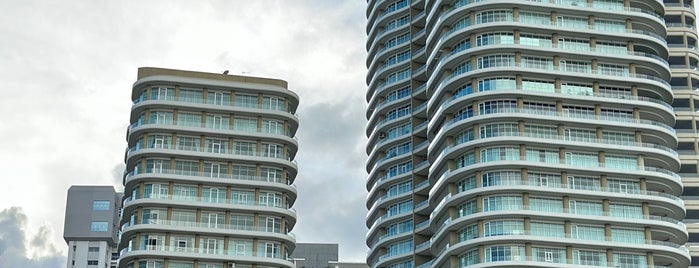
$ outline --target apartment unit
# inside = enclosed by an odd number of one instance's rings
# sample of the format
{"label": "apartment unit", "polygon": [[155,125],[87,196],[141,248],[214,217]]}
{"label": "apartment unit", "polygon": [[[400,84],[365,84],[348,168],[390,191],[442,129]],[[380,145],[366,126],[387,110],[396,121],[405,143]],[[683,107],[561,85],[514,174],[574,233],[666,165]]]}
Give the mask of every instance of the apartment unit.
{"label": "apartment unit", "polygon": [[63,237],[68,245],[67,268],[111,268],[115,267],[118,258],[117,241],[119,213],[121,206],[122,194],[116,192],[112,186],[71,186],[68,191],[67,197]]}
{"label": "apartment unit", "polygon": [[298,96],[287,88],[287,82],[273,79],[156,68],[138,68],[138,80],[133,84],[130,124],[127,133],[128,149],[125,156],[126,172],[124,179],[125,194],[120,225],[121,231],[119,268],[161,267],[166,268],[240,268],[295,267],[287,256],[295,247],[295,237],[290,233],[296,222],[296,213],[292,207],[296,199],[297,191],[293,183],[298,169],[294,159],[298,146],[295,134],[299,123],[295,112],[299,102]]}
{"label": "apartment unit", "polygon": [[[690,236],[682,220],[687,216],[699,218],[692,209],[686,210],[680,195],[696,196],[686,184],[696,179],[696,135],[692,104],[697,83],[695,14],[691,2],[643,0],[441,0],[367,0],[367,120],[367,186],[368,266],[397,268],[418,267],[688,267],[693,261],[685,244]],[[677,133],[673,127],[677,118],[678,127],[691,130]],[[675,151],[679,141],[681,150],[682,156]]]}

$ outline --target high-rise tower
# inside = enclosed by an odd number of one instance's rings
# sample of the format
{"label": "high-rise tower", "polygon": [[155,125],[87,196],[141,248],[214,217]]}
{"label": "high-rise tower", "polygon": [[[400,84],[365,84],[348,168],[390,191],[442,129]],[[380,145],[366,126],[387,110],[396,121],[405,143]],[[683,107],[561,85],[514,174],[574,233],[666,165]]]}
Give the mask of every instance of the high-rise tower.
{"label": "high-rise tower", "polygon": [[293,161],[298,146],[295,138],[298,122],[295,112],[299,101],[298,96],[287,89],[287,83],[282,80],[153,68],[140,68],[132,93],[131,125],[127,131],[128,148],[125,159],[127,173],[124,178],[125,194],[121,224],[119,268],[163,267],[168,268],[293,267],[293,263],[286,258],[295,245],[295,239],[290,232],[296,222],[296,214],[292,207],[298,193],[293,183],[297,173],[297,164]]}
{"label": "high-rise tower", "polygon": [[[687,211],[679,197],[683,191],[678,154],[673,149],[678,145],[673,107],[673,89],[676,73],[665,36],[681,36],[684,65],[696,64],[696,52],[685,52],[696,44],[696,32],[690,29],[695,13],[683,10],[674,13],[687,30],[677,35],[668,34],[674,24],[665,26],[665,4],[654,0],[480,0],[369,0],[367,11],[368,156],[367,243],[370,248],[367,260],[370,267],[570,267],[587,266],[610,267],[688,267],[691,256],[684,245],[689,235],[682,221]],[[684,77],[684,90],[691,88],[690,78]]]}

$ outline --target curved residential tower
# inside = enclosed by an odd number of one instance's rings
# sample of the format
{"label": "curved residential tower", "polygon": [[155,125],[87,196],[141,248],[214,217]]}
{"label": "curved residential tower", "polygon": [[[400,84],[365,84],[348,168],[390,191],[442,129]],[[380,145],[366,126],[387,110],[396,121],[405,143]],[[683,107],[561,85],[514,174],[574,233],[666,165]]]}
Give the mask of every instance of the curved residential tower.
{"label": "curved residential tower", "polygon": [[290,232],[296,222],[296,214],[292,207],[298,193],[293,183],[298,169],[293,160],[298,147],[295,135],[299,121],[294,114],[299,102],[298,96],[287,89],[287,83],[281,80],[153,68],[140,68],[132,93],[131,124],[127,132],[128,148],[125,159],[127,173],[124,178],[125,194],[121,225],[119,268],[160,267],[166,268],[295,267],[287,257],[295,245],[295,239]]}
{"label": "curved residential tower", "polygon": [[[408,268],[418,267],[688,267],[691,259],[685,244],[689,235],[682,221],[687,212],[680,196],[683,191],[677,147],[672,81],[677,77],[666,37],[672,29],[664,23],[665,4],[655,0],[411,0],[368,0],[367,17],[368,84],[367,167],[367,226],[368,264],[372,267]],[[692,26],[694,14],[681,17],[681,22]],[[684,57],[690,66],[697,59]],[[693,30],[692,48],[697,40]]]}

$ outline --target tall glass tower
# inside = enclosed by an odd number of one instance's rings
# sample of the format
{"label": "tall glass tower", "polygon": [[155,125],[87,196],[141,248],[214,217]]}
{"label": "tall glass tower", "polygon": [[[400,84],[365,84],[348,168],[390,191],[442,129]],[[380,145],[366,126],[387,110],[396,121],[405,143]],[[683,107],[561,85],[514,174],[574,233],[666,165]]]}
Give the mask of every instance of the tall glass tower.
{"label": "tall glass tower", "polygon": [[299,100],[298,96],[287,89],[287,83],[281,80],[154,68],[140,68],[132,93],[131,124],[127,132],[128,148],[125,158],[127,173],[124,178],[125,193],[121,224],[119,268],[239,268],[294,267],[288,256],[295,246],[295,239],[290,232],[296,222],[296,214],[292,207],[298,193],[293,183],[297,173],[297,164],[293,161],[298,147],[295,135],[299,123],[295,113]]}
{"label": "tall glass tower", "polygon": [[[675,149],[679,141],[691,140],[695,150],[696,131],[684,138],[673,129],[680,112],[673,110],[673,95],[685,91],[686,97],[678,97],[675,106],[690,107],[698,78],[694,12],[688,2],[665,3],[654,0],[368,0],[367,17],[368,84],[367,99],[368,208],[367,225],[368,264],[372,267],[406,268],[411,267],[687,267],[692,260],[685,244],[689,236],[683,220],[687,212],[682,198],[683,182],[678,173],[695,155],[694,151],[681,159]],[[687,119],[695,114],[687,108]]]}

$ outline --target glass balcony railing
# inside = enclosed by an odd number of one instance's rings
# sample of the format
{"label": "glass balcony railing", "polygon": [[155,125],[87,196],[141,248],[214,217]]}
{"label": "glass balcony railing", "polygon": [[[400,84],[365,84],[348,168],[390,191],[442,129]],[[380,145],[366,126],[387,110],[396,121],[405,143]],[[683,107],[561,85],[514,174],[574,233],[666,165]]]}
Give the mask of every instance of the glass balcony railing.
{"label": "glass balcony railing", "polygon": [[130,181],[134,176],[144,174],[152,174],[175,175],[199,177],[217,179],[228,179],[250,181],[281,183],[288,185],[293,188],[297,187],[293,184],[291,184],[291,180],[285,180],[280,177],[274,176],[262,177],[264,176],[255,176],[232,174],[214,171],[204,172],[185,170],[154,168],[149,168],[139,171],[134,170],[126,174],[126,182]]}
{"label": "glass balcony railing", "polygon": [[184,227],[191,228],[214,229],[226,230],[243,231],[248,231],[283,234],[286,234],[293,238],[296,236],[291,233],[284,232],[279,228],[273,228],[266,226],[255,226],[235,225],[212,222],[200,222],[180,221],[176,221],[156,219],[150,219],[143,223],[132,223],[128,222],[122,225],[121,228],[122,232],[131,227],[141,225],[157,225],[161,226]]}
{"label": "glass balcony railing", "polygon": [[203,205],[220,204],[238,205],[260,207],[280,208],[288,211],[294,214],[297,212],[289,205],[284,206],[282,203],[270,201],[266,202],[255,201],[247,199],[247,200],[216,198],[193,196],[168,195],[164,194],[150,194],[150,196],[144,197],[138,197],[130,196],[124,200],[124,207],[137,200],[156,200],[179,201],[198,203],[202,203]]}
{"label": "glass balcony railing", "polygon": [[[120,251],[120,256],[125,257],[126,253],[144,251],[142,254],[151,254],[157,252],[170,253],[166,255],[186,254],[188,256],[191,254],[217,255],[216,257],[225,259],[234,258],[237,256],[253,256],[261,258],[278,259],[288,262],[289,267],[294,267],[292,260],[288,259],[280,254],[278,251],[268,252],[259,251],[253,252],[237,252],[234,248],[227,251],[223,251],[223,246],[212,248],[177,247],[161,245],[149,245],[142,247],[126,247]],[[208,258],[205,256],[201,256],[201,258]]]}
{"label": "glass balcony railing", "polygon": [[165,96],[155,96],[151,99],[146,99],[145,95],[141,95],[139,98],[133,101],[133,105],[148,101],[169,101],[181,103],[204,104],[214,106],[222,106],[244,108],[249,108],[261,110],[274,111],[282,111],[288,113],[296,118],[298,118],[296,114],[292,110],[285,108],[283,101],[280,103],[248,103],[231,102],[230,100],[218,99],[209,99],[185,97]]}
{"label": "glass balcony railing", "polygon": [[[509,113],[518,114],[527,114],[551,117],[554,117],[558,121],[564,122],[579,119],[584,119],[617,123],[629,123],[646,125],[657,126],[662,128],[675,135],[676,130],[668,125],[661,122],[651,120],[628,118],[613,116],[598,115],[590,114],[576,113],[552,111],[535,109],[509,107],[499,108],[490,109],[486,115],[495,114],[505,114]],[[464,116],[455,118],[445,123],[442,129],[444,129],[460,121],[475,117],[484,116],[482,115],[476,115],[472,116]]]}
{"label": "glass balcony railing", "polygon": [[[615,215],[613,212],[605,211],[597,215],[590,215],[583,213],[578,213],[573,209],[563,209],[562,212],[546,212],[553,214],[564,214],[581,216],[606,218],[636,220],[646,220],[668,222],[677,225],[677,228],[682,229],[686,229],[685,224],[678,220],[673,218],[639,214]],[[502,206],[501,209],[492,209],[487,211],[472,213],[455,218],[457,219],[464,217],[475,218],[480,216],[480,214],[496,211],[503,211],[510,214],[516,215],[520,215],[529,211],[534,211],[538,213],[543,212],[539,209],[531,206],[519,205],[512,205],[508,206]],[[436,231],[435,234],[441,232],[451,222],[456,219],[447,219]],[[440,201],[441,206],[442,205],[446,204],[454,195],[449,195]],[[435,209],[431,216],[438,212],[441,207],[439,204]],[[572,217],[570,216],[562,216],[565,217]]]}
{"label": "glass balcony railing", "polygon": [[226,146],[219,144],[218,147],[201,147],[177,145],[162,144],[158,145],[153,144],[150,146],[134,146],[128,149],[127,154],[127,158],[133,153],[141,150],[152,149],[157,149],[169,151],[190,152],[208,153],[241,156],[250,156],[272,158],[293,161],[287,154],[267,151],[243,151],[226,148]]}

